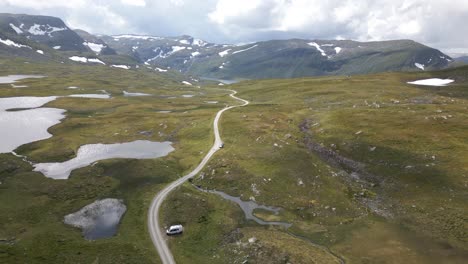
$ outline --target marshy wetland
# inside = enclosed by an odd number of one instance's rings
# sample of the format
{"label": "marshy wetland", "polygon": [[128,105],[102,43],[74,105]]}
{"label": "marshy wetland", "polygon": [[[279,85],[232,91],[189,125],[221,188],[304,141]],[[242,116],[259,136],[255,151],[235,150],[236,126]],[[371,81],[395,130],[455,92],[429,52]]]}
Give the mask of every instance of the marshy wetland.
{"label": "marshy wetland", "polygon": [[[47,64],[35,65],[9,61],[9,67],[3,66],[0,71],[1,76],[17,74],[17,68],[21,68],[21,74],[47,75],[47,78],[18,80],[16,84],[29,86],[21,89],[12,88],[10,84],[1,84],[0,91],[1,100],[18,100],[6,98],[31,97],[48,99],[32,100],[34,104],[22,105],[16,102],[6,105],[4,113],[19,113],[23,111],[47,109],[60,109],[61,121],[43,128],[49,137],[25,141],[9,148],[7,152],[14,150],[21,157],[8,153],[0,154],[0,241],[0,262],[11,263],[59,262],[63,263],[92,262],[99,258],[101,263],[153,263],[159,261],[145,228],[146,211],[153,194],[193,166],[203,155],[204,147],[211,143],[210,128],[211,120],[220,107],[203,105],[203,100],[231,101],[226,92],[215,89],[200,89],[204,94],[193,98],[183,98],[182,94],[188,93],[187,88],[179,83],[184,78],[176,75],[168,77],[148,71],[121,71],[117,74],[113,74],[116,70],[103,67],[89,67]],[[81,231],[64,223],[65,217],[96,201],[109,198],[124,200],[127,208],[115,233],[108,238],[95,240],[92,244],[83,237]],[[146,156],[133,146],[125,149],[126,155],[109,157],[96,163],[73,170],[67,181],[59,181],[45,177],[22,157],[35,164],[55,162],[59,164],[77,158],[81,146],[97,144],[108,145],[126,142],[141,142],[140,147],[146,148]],[[125,97],[123,91],[135,91],[168,96],[137,96]],[[173,142],[163,144],[165,150],[154,148],[156,142]],[[12,138],[11,133],[2,136],[2,143]],[[69,97],[72,93],[97,96]],[[112,97],[104,96],[101,90],[106,90]],[[153,159],[164,154],[169,156]],[[77,87],[71,90],[67,87]]]}
{"label": "marshy wetland", "polygon": [[[347,263],[465,263],[468,258],[466,200],[468,193],[467,142],[468,72],[466,68],[430,73],[394,73],[364,76],[311,78],[284,80],[249,81],[231,85],[241,97],[252,102],[249,106],[226,113],[221,126],[225,149],[217,154],[193,183],[204,189],[217,190],[245,201],[255,199],[256,203],[283,208],[279,213],[257,210],[253,215],[265,221],[279,221],[293,224],[285,231],[273,226],[259,226],[245,220],[241,208],[229,207],[229,201],[220,202],[215,194],[193,192],[189,185],[173,194],[163,211],[167,224],[183,218],[187,233],[182,238],[169,241],[177,262],[188,263],[191,258],[200,263],[244,262],[266,263],[333,263],[340,259]],[[454,79],[453,83],[441,87],[412,85],[406,83],[429,78]],[[309,249],[312,260],[293,248],[292,244]],[[314,248],[314,244],[326,247],[325,251]]]}
{"label": "marshy wetland", "polygon": [[[240,97],[250,101],[250,105],[225,112],[219,124],[225,146],[193,180],[174,191],[163,205],[161,218],[164,225],[184,224],[184,234],[167,240],[177,263],[392,263],[465,263],[468,258],[467,223],[468,145],[467,141],[468,67],[431,73],[394,73],[364,76],[248,81],[232,84]],[[0,76],[19,74],[43,75],[47,78],[17,80],[16,85],[28,86],[18,89],[8,84],[0,84],[0,101],[35,98],[23,106],[17,102],[3,106],[3,115],[43,109],[60,109],[60,120],[41,130],[49,133],[45,137],[18,143],[0,155],[0,260],[6,263],[161,263],[146,229],[147,210],[154,195],[166,185],[193,169],[205,155],[214,140],[211,126],[215,113],[225,106],[237,103],[216,82],[206,83],[200,88],[181,84],[186,78],[175,73],[157,73],[143,69],[128,71],[103,67],[44,64],[36,65],[10,61],[0,66]],[[63,164],[79,158],[82,146],[110,146],[137,141],[157,152],[152,143],[167,144],[158,159],[127,155],[88,160],[71,170],[67,180],[54,180],[35,170],[34,164],[52,163]],[[429,78],[453,79],[454,82],[442,87],[419,86],[406,83]],[[95,222],[83,217],[85,211],[97,211]],[[68,95],[108,95],[106,98],[75,98]],[[218,190],[219,194],[199,191],[192,184],[208,190]],[[110,199],[115,206],[95,206]],[[248,205],[249,218],[238,204]],[[12,154],[12,150],[29,160],[31,164]],[[128,96],[128,93],[148,94],[152,96]],[[288,223],[287,228],[267,223]],[[250,202],[267,207],[252,207]]]}

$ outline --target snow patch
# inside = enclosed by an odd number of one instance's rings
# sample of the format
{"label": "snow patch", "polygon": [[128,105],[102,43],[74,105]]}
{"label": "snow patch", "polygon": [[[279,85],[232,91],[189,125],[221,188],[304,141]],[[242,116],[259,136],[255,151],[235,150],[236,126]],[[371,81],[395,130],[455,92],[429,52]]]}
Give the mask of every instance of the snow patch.
{"label": "snow patch", "polygon": [[44,55],[44,52],[41,50],[36,50],[37,53]]}
{"label": "snow patch", "polygon": [[342,51],[342,48],[340,47],[336,47],[334,48],[337,55],[338,54]]}
{"label": "snow patch", "polygon": [[193,58],[194,57],[201,55],[201,53],[197,51],[196,52],[192,52],[191,54]]}
{"label": "snow patch", "polygon": [[219,66],[219,69],[223,69],[224,67],[228,62],[223,62],[221,66]]}
{"label": "snow patch", "polygon": [[198,46],[202,47],[207,45],[208,44],[204,41],[200,39],[194,39],[192,45]]}
{"label": "snow patch", "polygon": [[84,57],[74,56],[68,58],[70,59],[70,60],[78,62],[87,63],[88,59]]}
{"label": "snow patch", "polygon": [[228,49],[224,51],[218,53],[220,57],[224,57],[228,55],[230,53],[228,52],[232,50],[230,49]]}
{"label": "snow patch", "polygon": [[309,42],[311,43],[306,43],[310,46],[313,46],[314,47],[320,52],[322,56],[327,57],[327,55],[323,49],[320,48],[322,47],[318,44],[314,42]]}
{"label": "snow patch", "polygon": [[88,46],[91,50],[97,54],[99,54],[105,46],[106,45],[100,44],[89,42],[84,42],[83,45]]}
{"label": "snow patch", "polygon": [[184,40],[179,40],[179,43],[186,45],[190,45],[190,42],[188,40],[182,39]]}
{"label": "snow patch", "polygon": [[182,50],[186,49],[186,47],[180,46],[173,46],[172,48],[172,52],[171,54]]}
{"label": "snow patch", "polygon": [[442,59],[444,59],[448,61],[449,62],[453,61],[452,60],[444,56],[438,56]]}
{"label": "snow patch", "polygon": [[161,72],[166,72],[169,70],[165,69],[164,69],[156,67],[155,70]]}
{"label": "snow patch", "polygon": [[111,65],[111,67],[124,69],[128,70],[132,67],[125,65]]}
{"label": "snow patch", "polygon": [[60,46],[54,46],[53,49],[58,50],[62,47]]}
{"label": "snow patch", "polygon": [[18,34],[22,34],[24,32],[19,28],[17,27],[13,24],[11,23],[9,24],[12,29]]}
{"label": "snow patch", "polygon": [[106,65],[104,62],[96,58],[92,58],[87,60],[89,61],[87,62],[94,63],[99,63],[105,65]]}
{"label": "snow patch", "polygon": [[48,25],[44,25],[34,24],[33,27],[32,25],[28,31],[28,32],[33,35],[46,35],[50,36],[55,32],[67,30],[66,26],[65,28],[54,27],[47,24]]}
{"label": "snow patch", "polygon": [[181,83],[187,85],[192,86],[192,84],[190,82],[184,81]]}
{"label": "snow patch", "polygon": [[4,40],[0,38],[0,43],[1,43],[8,46],[19,48],[23,48],[23,47],[31,49],[33,49],[29,46],[16,43],[15,42],[8,39]]}
{"label": "snow patch", "polygon": [[105,65],[105,63],[100,60],[96,58],[90,58],[75,56],[71,56],[73,57],[69,57],[69,59],[76,62],[89,63],[97,63]]}
{"label": "snow patch", "polygon": [[420,85],[429,86],[445,86],[453,82],[454,82],[454,80],[448,79],[430,78],[432,79],[427,79],[414,81],[412,82],[408,82],[408,84]]}
{"label": "snow patch", "polygon": [[232,55],[243,52],[247,51],[254,48],[258,46],[259,45],[255,45],[250,47],[249,48],[233,52]]}
{"label": "snow patch", "polygon": [[413,64],[418,68],[424,71],[425,67],[425,65],[418,63]]}

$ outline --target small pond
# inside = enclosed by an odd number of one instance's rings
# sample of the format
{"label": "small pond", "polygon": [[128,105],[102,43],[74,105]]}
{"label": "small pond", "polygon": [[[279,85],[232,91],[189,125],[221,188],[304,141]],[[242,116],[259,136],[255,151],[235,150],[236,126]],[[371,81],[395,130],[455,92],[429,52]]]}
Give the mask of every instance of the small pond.
{"label": "small pond", "polygon": [[229,84],[233,84],[239,82],[239,80],[229,80],[213,78],[205,77],[200,78],[203,80],[214,81],[216,81],[221,83],[229,85]]}
{"label": "small pond", "polygon": [[132,97],[147,96],[151,96],[151,94],[144,93],[140,93],[136,92],[135,93],[123,91],[123,95],[127,97]]}
{"label": "small pond", "polygon": [[102,99],[109,99],[110,97],[110,95],[106,94],[73,94],[75,95],[70,95],[66,97],[84,98]]}
{"label": "small pond", "polygon": [[264,221],[260,219],[253,214],[254,210],[261,209],[269,212],[276,213],[280,212],[281,208],[275,207],[270,206],[260,205],[255,202],[250,200],[246,201],[241,200],[241,198],[237,197],[231,196],[223,192],[214,190],[204,190],[200,188],[196,187],[199,190],[204,192],[213,193],[218,195],[222,197],[223,199],[231,201],[237,204],[241,208],[244,213],[247,220],[252,220],[256,222],[261,225],[275,225],[282,226],[288,228],[292,226],[292,224],[284,222],[276,222]]}
{"label": "small pond", "polygon": [[21,145],[49,138],[52,136],[47,130],[51,127],[59,123],[65,116],[65,110],[53,108],[38,108],[54,100],[58,97],[51,96],[49,97],[20,97],[0,98],[0,153],[9,153]]}
{"label": "small pond", "polygon": [[46,177],[56,179],[68,179],[72,171],[79,168],[85,167],[97,161],[102,160],[118,158],[127,159],[152,159],[166,156],[173,151],[172,142],[154,142],[143,140],[134,141],[126,143],[106,144],[93,144],[81,146],[78,150],[76,157],[65,162],[49,163],[40,163],[34,165],[34,170],[43,173]]}
{"label": "small pond", "polygon": [[34,78],[43,78],[46,76],[38,75],[9,75],[7,76],[0,76],[0,84],[6,84],[15,83],[15,82],[23,79]]}
{"label": "small pond", "polygon": [[111,237],[117,233],[120,220],[127,209],[122,200],[107,198],[109,199],[98,200],[82,208],[77,212],[64,216],[64,223],[81,229],[85,239],[92,240]]}

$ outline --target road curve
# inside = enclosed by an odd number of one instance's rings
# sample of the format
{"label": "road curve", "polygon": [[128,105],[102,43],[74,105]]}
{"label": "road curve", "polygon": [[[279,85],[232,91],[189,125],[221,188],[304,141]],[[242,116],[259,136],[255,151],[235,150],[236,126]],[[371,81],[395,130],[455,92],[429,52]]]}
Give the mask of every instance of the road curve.
{"label": "road curve", "polygon": [[175,264],[175,260],[166,243],[164,231],[160,228],[159,215],[159,210],[163,202],[167,197],[169,193],[189,179],[195,176],[201,171],[211,158],[219,149],[220,144],[222,143],[218,126],[219,120],[222,114],[230,109],[247,105],[249,101],[234,96],[237,92],[233,90],[227,90],[231,92],[230,96],[235,99],[240,101],[244,104],[227,107],[217,112],[213,125],[215,137],[214,143],[210,150],[197,167],[188,174],[171,183],[159,192],[153,199],[149,209],[148,218],[148,227],[152,241],[161,258],[162,264]]}

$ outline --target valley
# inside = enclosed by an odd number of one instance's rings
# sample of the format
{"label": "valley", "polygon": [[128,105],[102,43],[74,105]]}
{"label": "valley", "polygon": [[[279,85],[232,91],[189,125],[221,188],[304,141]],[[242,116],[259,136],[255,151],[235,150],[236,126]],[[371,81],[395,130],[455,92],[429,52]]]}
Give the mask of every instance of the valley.
{"label": "valley", "polygon": [[[293,39],[264,41],[245,44],[216,44],[189,36],[165,37],[126,34],[118,35],[93,34],[70,28],[58,17],[0,14],[0,263],[456,263],[468,261],[468,130],[468,67],[438,50],[410,40],[370,41]],[[164,230],[173,225],[183,225],[183,234],[167,237]]]}
{"label": "valley", "polygon": [[[249,261],[256,263],[282,263],[287,260],[297,263],[334,263],[332,259],[325,261],[320,258],[338,256],[348,263],[463,263],[466,258],[466,200],[467,169],[465,164],[467,149],[464,127],[466,127],[466,82],[442,87],[409,85],[405,82],[436,76],[458,79],[466,78],[465,69],[425,74],[386,74],[382,75],[312,79],[277,80],[239,83],[231,86],[253,104],[227,114],[222,129],[228,150],[219,154],[192,183],[205,189],[222,191],[242,199],[281,208],[277,214],[257,209],[253,214],[267,221],[281,221],[293,224],[289,229],[272,226],[261,227],[245,218],[238,207],[209,194],[195,192],[190,186],[172,195],[163,214],[168,225],[176,219],[192,219],[184,223],[191,232],[179,239],[171,239],[170,244],[178,262],[184,263],[195,257],[199,263],[219,263],[234,259],[238,262]],[[334,254],[316,253],[312,262],[299,252],[287,248],[287,244],[294,243],[313,251],[314,246],[310,241],[326,247]],[[198,209],[189,208],[195,198]]]}

